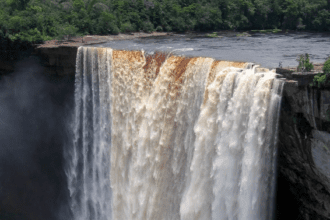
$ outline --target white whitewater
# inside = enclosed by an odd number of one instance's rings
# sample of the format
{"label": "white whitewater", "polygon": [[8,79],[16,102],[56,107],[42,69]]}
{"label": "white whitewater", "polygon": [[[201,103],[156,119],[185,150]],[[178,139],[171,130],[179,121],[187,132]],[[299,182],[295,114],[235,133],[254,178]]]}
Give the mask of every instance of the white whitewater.
{"label": "white whitewater", "polygon": [[268,220],[273,218],[273,206],[275,190],[277,126],[283,83],[275,77],[275,72],[256,68],[249,63],[221,61],[216,61],[210,58],[190,58],[156,53],[150,56],[142,51],[123,51],[104,48],[80,47],[77,54],[75,93],[75,117],[72,123],[72,129],[74,133],[72,148],[67,149],[67,174],[71,199],[72,219],[77,220],[95,220],[99,219],[118,220],[212,220]]}
{"label": "white whitewater", "polygon": [[112,49],[103,50],[98,53],[93,52],[88,48],[79,48],[77,56],[75,83],[75,113],[72,125],[73,137],[73,144],[71,149],[67,149],[66,154],[68,163],[67,170],[68,184],[71,200],[71,208],[73,219],[77,219],[81,220],[94,219],[104,220],[111,219],[111,202],[112,198],[109,177],[110,179],[110,161],[111,127],[110,108],[111,104],[110,91],[111,87],[109,74],[111,55]]}

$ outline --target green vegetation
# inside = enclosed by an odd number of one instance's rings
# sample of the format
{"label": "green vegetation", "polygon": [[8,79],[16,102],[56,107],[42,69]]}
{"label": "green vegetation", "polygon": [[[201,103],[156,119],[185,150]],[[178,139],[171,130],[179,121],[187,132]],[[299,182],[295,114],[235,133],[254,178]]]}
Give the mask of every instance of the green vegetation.
{"label": "green vegetation", "polygon": [[[117,34],[121,32],[143,31],[147,32],[158,31],[171,31],[182,32],[194,30],[199,31],[234,30],[257,30],[262,33],[275,33],[284,29],[299,30],[330,31],[330,0],[324,0],[197,0],[1,0],[0,5],[0,39],[6,38],[37,43],[52,39],[61,39],[64,35],[107,34]],[[210,34],[209,37],[217,37],[217,34]]]}
{"label": "green vegetation", "polygon": [[244,32],[240,34],[235,35],[238,37],[247,37],[252,36],[246,32]]}
{"label": "green vegetation", "polygon": [[213,32],[212,34],[207,34],[206,36],[211,38],[215,38],[220,37],[222,36],[218,36],[217,32]]}
{"label": "green vegetation", "polygon": [[330,56],[324,64],[323,68],[323,72],[322,73],[318,73],[315,77],[314,75],[313,83],[309,86],[316,86],[320,88],[322,87],[329,86],[330,86]]}
{"label": "green vegetation", "polygon": [[326,74],[330,74],[330,56],[324,64],[323,68],[323,72]]}
{"label": "green vegetation", "polygon": [[305,71],[309,72],[314,68],[313,64],[309,62],[309,56],[307,52],[306,54],[302,54],[298,56],[297,60],[299,63],[297,70],[298,71],[304,72]]}
{"label": "green vegetation", "polygon": [[251,30],[251,32],[255,32],[266,33],[277,33],[283,30],[279,29],[275,28],[276,29],[272,29],[260,30]]}

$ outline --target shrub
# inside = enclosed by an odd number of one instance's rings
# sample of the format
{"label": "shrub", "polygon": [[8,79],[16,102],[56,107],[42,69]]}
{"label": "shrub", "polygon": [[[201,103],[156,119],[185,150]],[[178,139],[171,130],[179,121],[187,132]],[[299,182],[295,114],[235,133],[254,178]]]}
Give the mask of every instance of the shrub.
{"label": "shrub", "polygon": [[110,23],[109,30],[110,33],[116,35],[118,35],[120,32],[119,28],[117,27],[118,26],[113,23]]}
{"label": "shrub", "polygon": [[122,25],[120,29],[121,32],[130,32],[135,31],[135,29],[133,25],[129,22],[127,22],[123,24]]}
{"label": "shrub", "polygon": [[162,32],[163,30],[164,29],[160,26],[157,26],[156,31],[158,32]]}
{"label": "shrub", "polygon": [[118,26],[115,25],[115,16],[110,13],[106,12],[102,12],[100,17],[99,18],[97,23],[96,24],[96,30],[98,34],[107,34],[109,33],[118,34],[120,31],[118,27]]}
{"label": "shrub", "polygon": [[68,35],[75,36],[77,34],[78,28],[73,25],[71,25],[67,23],[66,24],[59,26],[57,26],[57,32],[58,30],[56,38],[57,40],[61,40],[65,37],[64,36]]}
{"label": "shrub", "polygon": [[330,85],[330,74],[323,73],[319,73],[315,76],[314,77],[313,82],[311,86],[316,86],[320,88],[327,85]]}
{"label": "shrub", "polygon": [[172,31],[172,27],[169,25],[167,25],[164,27],[165,31],[170,32]]}
{"label": "shrub", "polygon": [[330,74],[330,56],[324,64],[323,68],[323,72],[327,74]]}
{"label": "shrub", "polygon": [[147,32],[148,33],[155,31],[154,30],[154,25],[149,21],[145,22],[143,24],[143,31]]}
{"label": "shrub", "polygon": [[300,55],[299,55],[297,59],[297,60],[299,63],[298,67],[298,71],[310,71],[314,68],[313,64],[309,62],[309,57],[308,53]]}
{"label": "shrub", "polygon": [[314,75],[313,84],[312,82],[311,86],[318,86],[320,88],[324,86],[330,86],[330,58],[328,58],[328,59],[324,64],[323,69],[323,73],[318,73],[315,77]]}
{"label": "shrub", "polygon": [[186,25],[185,20],[181,17],[174,17],[176,18],[171,18],[171,26],[172,26],[174,31],[183,32],[187,30],[188,30],[188,26]]}

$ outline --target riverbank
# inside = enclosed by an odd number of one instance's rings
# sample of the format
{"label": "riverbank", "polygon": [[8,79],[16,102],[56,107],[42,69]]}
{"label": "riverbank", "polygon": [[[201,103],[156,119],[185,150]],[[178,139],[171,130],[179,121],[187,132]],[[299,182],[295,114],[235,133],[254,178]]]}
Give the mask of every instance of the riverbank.
{"label": "riverbank", "polygon": [[278,34],[311,33],[316,33],[328,35],[330,36],[330,32],[318,32],[306,31],[290,30],[282,29],[284,30],[276,29],[271,29],[267,30],[248,30],[244,31],[230,30],[223,30],[203,32],[197,31],[175,32],[151,32],[149,33],[141,32],[121,33],[117,35],[86,35],[82,37],[73,37],[65,36],[63,40],[54,40],[46,41],[41,44],[35,44],[34,46],[37,48],[65,47],[89,45],[94,44],[99,44],[115,40],[128,40],[138,38],[158,37],[167,36],[174,36],[197,37],[208,37],[213,38],[220,37],[250,37],[256,34]]}
{"label": "riverbank", "polygon": [[136,32],[127,34],[109,35],[88,35],[81,37],[72,37],[66,36],[66,39],[60,41],[56,40],[45,41],[44,43],[36,45],[36,49],[43,48],[47,48],[68,47],[77,47],[86,45],[97,44],[105,43],[109,41],[118,40],[126,40],[138,38],[152,37],[163,36],[168,36],[175,35],[175,33],[171,32],[153,32],[149,33],[139,32]]}

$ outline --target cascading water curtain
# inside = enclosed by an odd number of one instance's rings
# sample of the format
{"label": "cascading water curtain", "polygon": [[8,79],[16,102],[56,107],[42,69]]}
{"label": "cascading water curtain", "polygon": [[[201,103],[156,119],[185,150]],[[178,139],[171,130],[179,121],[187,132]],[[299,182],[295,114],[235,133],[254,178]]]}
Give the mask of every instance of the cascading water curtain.
{"label": "cascading water curtain", "polygon": [[110,108],[111,104],[110,91],[111,87],[110,80],[110,74],[111,56],[112,50],[108,49],[84,48],[80,47],[77,54],[75,82],[75,113],[72,125],[73,135],[73,141],[72,148],[68,149],[66,154],[68,163],[67,169],[68,185],[70,193],[70,203],[73,219],[78,220],[104,220],[111,219],[111,199],[112,201],[110,182],[110,157],[111,135],[111,121]]}
{"label": "cascading water curtain", "polygon": [[75,92],[75,117],[73,121],[73,145],[68,151],[68,167],[67,171],[71,200],[71,209],[74,220],[95,220],[99,219],[118,220],[212,220],[268,220],[273,218],[273,207],[276,177],[276,148],[279,112],[283,82],[277,79],[273,71],[257,69],[250,64],[239,62],[216,61],[211,58],[192,58],[166,55],[162,53],[146,54],[142,51],[127,51],[104,48],[79,47],[77,57]]}

